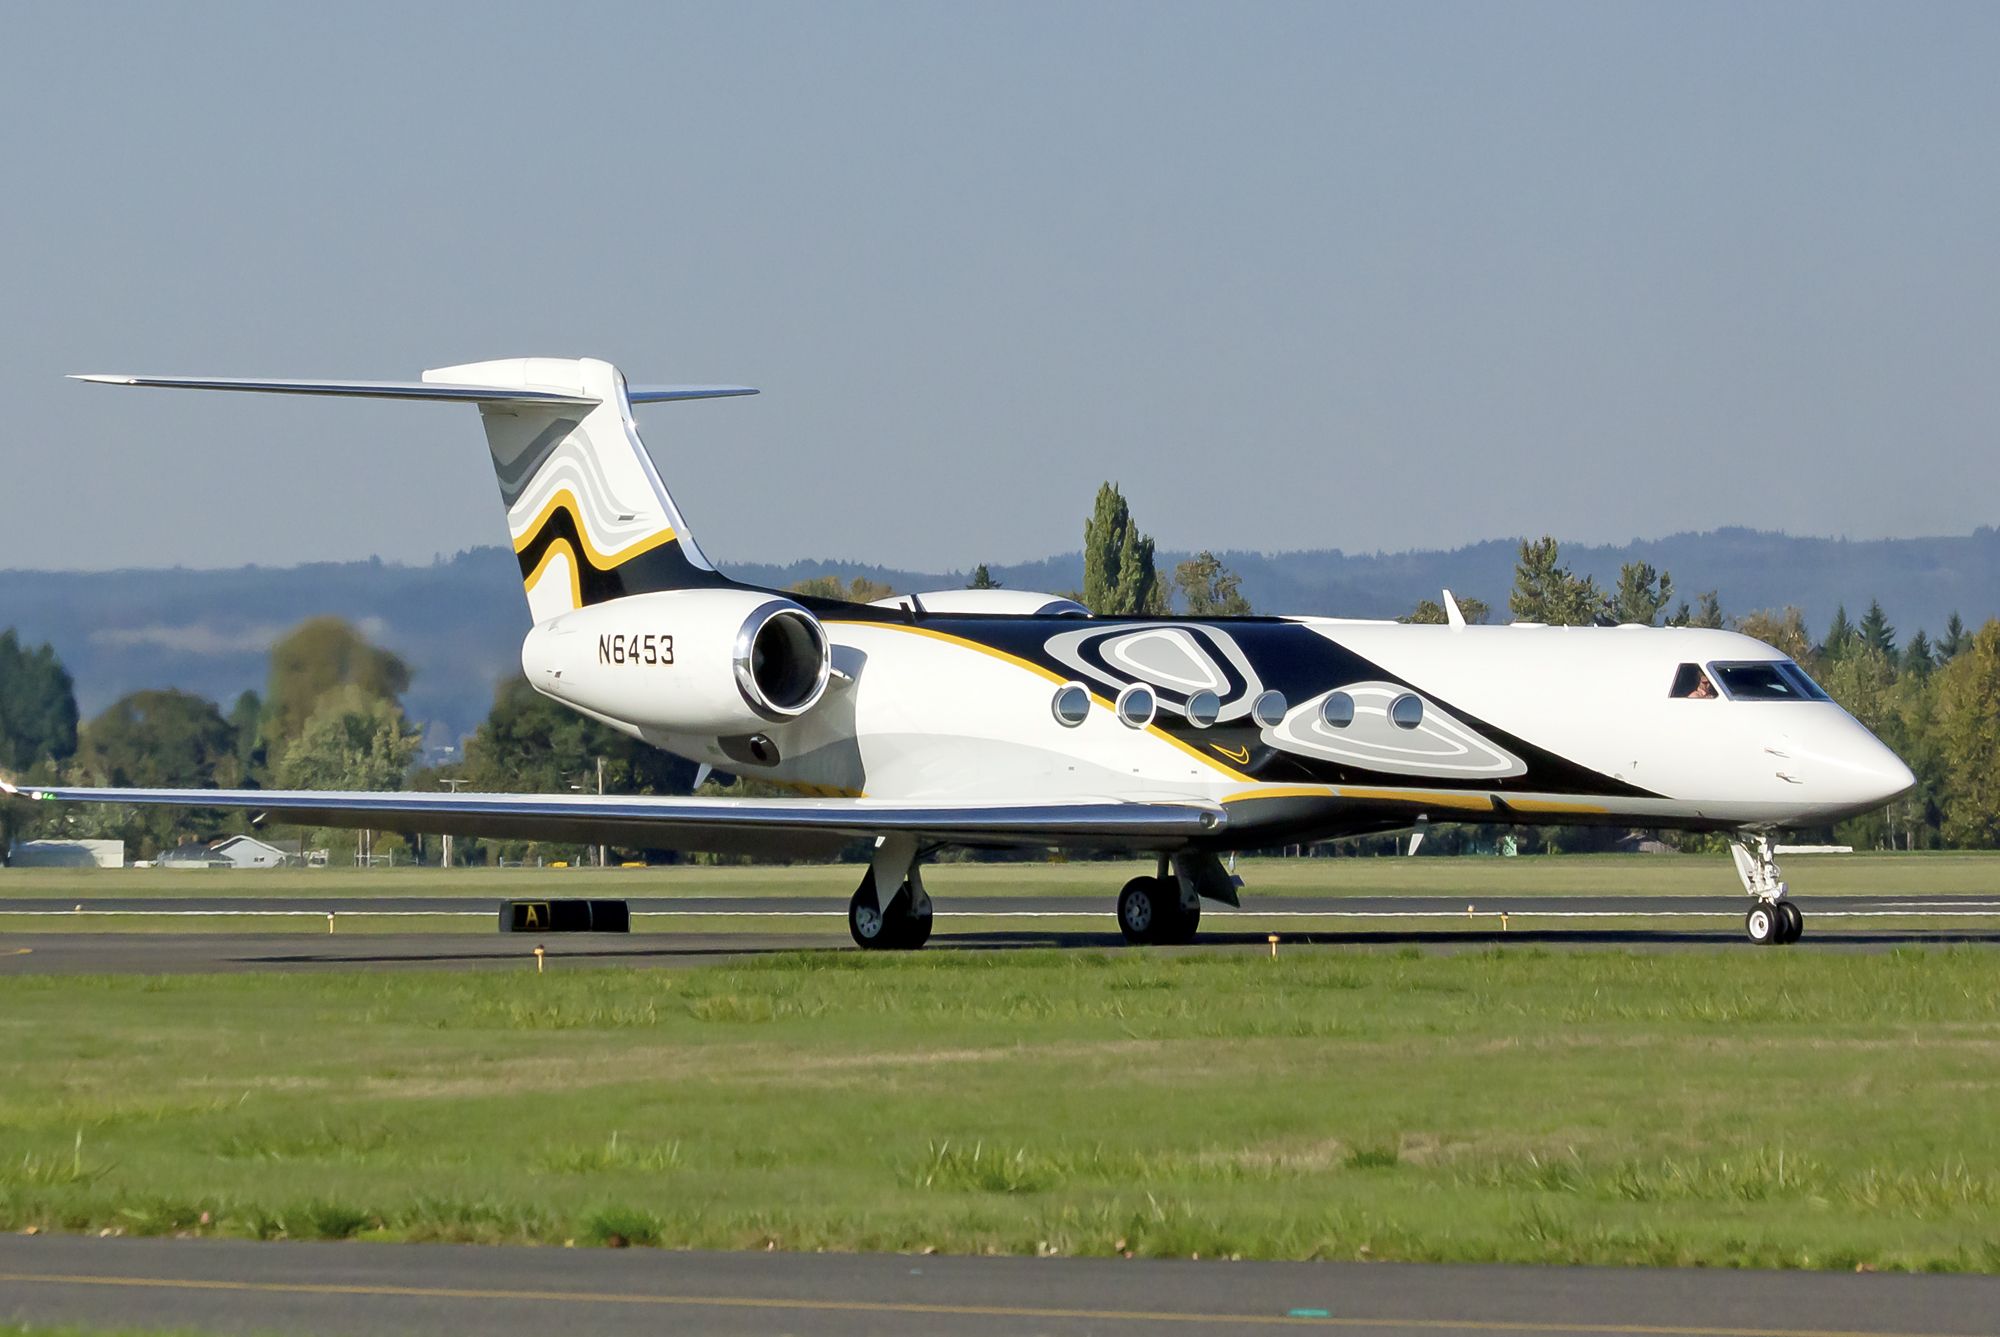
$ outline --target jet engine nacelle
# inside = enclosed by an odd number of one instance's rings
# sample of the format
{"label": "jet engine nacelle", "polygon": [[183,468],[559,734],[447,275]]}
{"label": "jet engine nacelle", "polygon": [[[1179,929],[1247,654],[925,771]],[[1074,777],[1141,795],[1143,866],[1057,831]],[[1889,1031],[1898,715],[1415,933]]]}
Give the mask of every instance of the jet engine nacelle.
{"label": "jet engine nacelle", "polygon": [[522,667],[534,689],[585,712],[661,732],[705,736],[742,735],[800,716],[814,707],[825,692],[830,670],[829,642],[821,625],[805,608],[785,598],[755,590],[709,589],[638,594],[579,609],[535,626],[522,646]]}

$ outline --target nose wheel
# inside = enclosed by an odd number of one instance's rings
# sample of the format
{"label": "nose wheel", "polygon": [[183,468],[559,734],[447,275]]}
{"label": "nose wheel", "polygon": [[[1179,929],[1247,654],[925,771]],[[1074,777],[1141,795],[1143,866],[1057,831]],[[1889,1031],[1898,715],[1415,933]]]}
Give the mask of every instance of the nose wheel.
{"label": "nose wheel", "polygon": [[1760,902],[1746,913],[1745,924],[1746,933],[1752,942],[1761,945],[1785,945],[1799,941],[1803,931],[1803,915],[1797,906],[1788,900]]}

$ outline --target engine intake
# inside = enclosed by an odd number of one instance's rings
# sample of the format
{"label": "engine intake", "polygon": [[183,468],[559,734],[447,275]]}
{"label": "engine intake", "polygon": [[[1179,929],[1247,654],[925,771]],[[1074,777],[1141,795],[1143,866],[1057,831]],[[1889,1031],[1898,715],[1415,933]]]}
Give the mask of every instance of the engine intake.
{"label": "engine intake", "polygon": [[824,692],[829,673],[830,655],[824,629],[806,609],[787,600],[772,599],[746,619],[736,639],[734,665],[736,679],[745,701],[772,721],[796,717],[813,707]]}

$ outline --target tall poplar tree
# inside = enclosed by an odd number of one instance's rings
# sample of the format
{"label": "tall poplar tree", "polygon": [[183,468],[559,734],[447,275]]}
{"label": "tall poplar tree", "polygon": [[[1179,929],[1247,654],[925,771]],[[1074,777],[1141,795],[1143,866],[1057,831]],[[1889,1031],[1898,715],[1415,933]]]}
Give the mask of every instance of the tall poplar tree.
{"label": "tall poplar tree", "polygon": [[1119,489],[1108,480],[1100,488],[1084,536],[1084,604],[1095,614],[1103,616],[1156,615],[1167,611],[1166,596],[1155,569],[1154,540],[1139,530]]}

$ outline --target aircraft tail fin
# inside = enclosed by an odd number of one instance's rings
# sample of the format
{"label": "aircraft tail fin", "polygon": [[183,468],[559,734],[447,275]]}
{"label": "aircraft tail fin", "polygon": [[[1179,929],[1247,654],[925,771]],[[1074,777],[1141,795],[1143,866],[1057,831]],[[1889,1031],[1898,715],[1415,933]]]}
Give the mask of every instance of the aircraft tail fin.
{"label": "aircraft tail fin", "polygon": [[480,411],[532,615],[538,623],[576,608],[632,594],[728,583],[702,553],[639,438],[631,412],[632,403],[756,393],[746,387],[667,387],[630,391],[618,369],[601,360],[525,358],[463,365],[424,372],[424,382],[531,390],[573,398],[576,403],[481,401]]}

